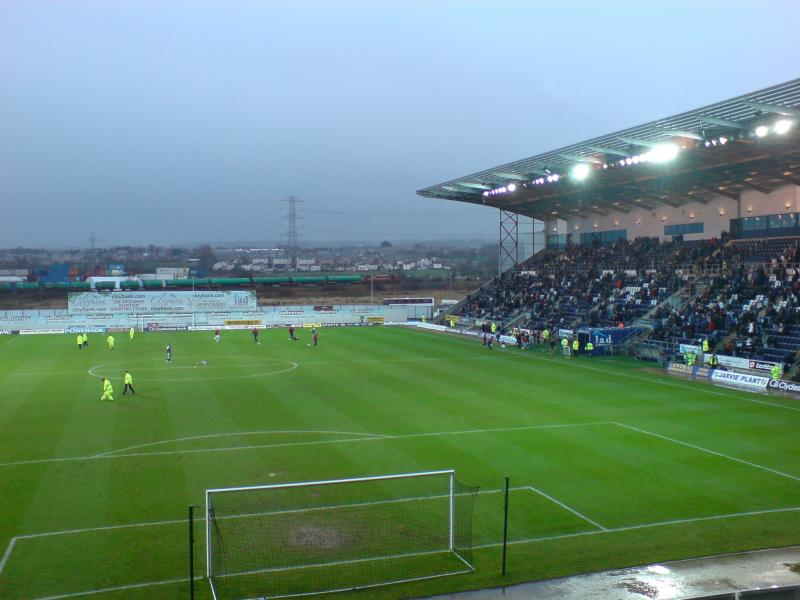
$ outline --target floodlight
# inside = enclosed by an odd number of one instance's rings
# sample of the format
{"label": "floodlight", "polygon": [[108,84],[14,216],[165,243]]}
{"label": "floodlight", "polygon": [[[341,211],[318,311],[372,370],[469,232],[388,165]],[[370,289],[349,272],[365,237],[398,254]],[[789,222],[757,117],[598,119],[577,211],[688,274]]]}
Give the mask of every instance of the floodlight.
{"label": "floodlight", "polygon": [[678,146],[674,144],[659,144],[652,149],[648,154],[648,160],[657,163],[661,163],[668,162],[675,159],[679,152]]}
{"label": "floodlight", "polygon": [[778,121],[773,125],[773,131],[778,134],[782,135],[789,131],[793,125],[793,121],[786,119],[782,119]]}
{"label": "floodlight", "polygon": [[757,137],[765,137],[768,133],[769,130],[767,126],[761,125],[762,126],[758,126],[755,130],[755,133]]}
{"label": "floodlight", "polygon": [[571,174],[572,178],[578,181],[581,181],[588,177],[590,171],[589,166],[583,163],[579,163],[572,169]]}
{"label": "floodlight", "polygon": [[724,145],[728,142],[728,138],[727,138],[723,136],[719,138],[719,141],[720,145]]}
{"label": "floodlight", "polygon": [[516,184],[511,183],[511,184],[508,185],[507,188],[509,192],[514,192],[516,189]]}

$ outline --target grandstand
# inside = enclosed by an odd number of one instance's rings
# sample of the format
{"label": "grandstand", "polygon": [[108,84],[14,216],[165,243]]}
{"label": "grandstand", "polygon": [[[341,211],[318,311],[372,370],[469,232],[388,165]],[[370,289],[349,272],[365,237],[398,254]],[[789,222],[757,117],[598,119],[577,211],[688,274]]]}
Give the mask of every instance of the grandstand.
{"label": "grandstand", "polygon": [[[708,341],[717,354],[783,363],[794,379],[800,372],[799,270],[797,256],[800,228],[800,78],[772,87],[482,171],[420,190],[421,196],[496,207],[500,212],[501,274],[451,310],[465,321],[497,320],[503,328],[526,327],[532,330],[638,326],[638,355],[669,361],[685,347]],[[524,232],[518,223],[531,218],[543,225]],[[543,247],[536,255],[527,249]]]}
{"label": "grandstand", "polygon": [[[675,596],[682,563],[714,591],[745,598],[736,559],[755,562],[780,547],[780,561],[758,572],[753,588],[798,586],[800,558],[800,471],[796,457],[800,386],[790,383],[800,369],[800,80],[478,173],[420,191],[425,196],[498,207],[502,248],[498,275],[435,318],[433,294],[384,289],[383,302],[286,304],[280,289],[386,283],[371,275],[140,280],[10,283],[0,291],[26,307],[0,312],[0,561],[0,598],[50,600],[58,598],[234,600],[272,597],[419,598],[491,588],[482,598],[506,596],[507,586],[550,579],[557,598]],[[537,346],[545,329],[584,348],[578,355]],[[605,583],[572,593],[564,578],[592,572]],[[707,342],[720,367],[678,361],[702,353]],[[696,557],[721,560],[723,576],[697,567]],[[665,363],[665,371],[633,358],[605,357],[618,351]],[[29,305],[38,297],[67,301],[59,307]],[[490,353],[487,332],[494,332],[501,348]],[[119,392],[107,399],[106,382]]]}

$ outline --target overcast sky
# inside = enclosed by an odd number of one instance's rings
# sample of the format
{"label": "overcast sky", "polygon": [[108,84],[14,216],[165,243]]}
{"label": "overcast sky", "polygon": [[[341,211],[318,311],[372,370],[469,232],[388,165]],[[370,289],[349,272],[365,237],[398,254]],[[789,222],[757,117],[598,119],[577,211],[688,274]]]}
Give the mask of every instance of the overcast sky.
{"label": "overcast sky", "polygon": [[302,240],[368,240],[449,237],[497,237],[497,211],[417,197],[415,190],[482,169],[771,85],[800,76],[797,30],[800,14],[799,0],[722,0],[512,1],[168,0],[0,0],[0,246],[85,246],[93,229],[104,245],[277,239],[285,229],[280,201],[292,194],[303,200]]}

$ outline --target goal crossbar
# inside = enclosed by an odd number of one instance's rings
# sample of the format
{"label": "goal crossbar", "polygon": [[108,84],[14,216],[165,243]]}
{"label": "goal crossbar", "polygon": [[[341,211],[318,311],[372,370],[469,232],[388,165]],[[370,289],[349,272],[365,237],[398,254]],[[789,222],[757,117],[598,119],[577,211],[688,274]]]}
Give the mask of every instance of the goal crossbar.
{"label": "goal crossbar", "polygon": [[[336,565],[343,565],[437,554],[449,554],[462,565],[461,569],[432,575],[418,574],[414,577],[385,580],[381,583],[361,583],[356,586],[342,589],[356,589],[469,572],[475,570],[470,561],[461,554],[460,549],[464,548],[463,539],[462,530],[456,519],[456,496],[464,495],[457,491],[455,469],[349,478],[207,489],[205,493],[206,561],[206,572],[215,599],[222,600],[215,589],[215,578],[220,577],[224,579],[255,573],[270,573],[307,568],[314,569]],[[342,560],[316,561],[290,566],[281,566],[265,564],[259,569],[238,571],[229,569],[227,561],[221,567],[215,564],[216,549],[212,550],[213,533],[220,534],[219,523],[232,519],[268,515],[286,515],[312,511],[329,511],[403,502],[432,500],[437,498],[446,503],[439,508],[446,538],[440,549],[389,555],[377,555]],[[224,509],[231,507],[230,502],[241,502],[229,500],[222,504],[222,514],[216,514],[220,511],[211,496],[245,493],[243,502],[247,503],[248,493],[264,492],[267,499],[270,492],[280,490],[280,494],[290,493],[290,488],[308,488],[367,483],[377,483],[396,480],[429,478],[447,479],[437,484],[441,492],[435,495],[412,497],[400,497],[381,500],[316,506],[308,506],[289,509],[285,508],[263,513],[253,513],[226,514]],[[296,597],[308,594],[303,592],[288,594]],[[471,521],[471,507],[468,512]],[[318,492],[314,492],[312,496],[318,496]],[[326,591],[338,591],[333,588]]]}
{"label": "goal crossbar", "polygon": [[455,475],[455,471],[451,469],[445,470],[388,475],[328,480],[322,480],[302,482],[293,482],[252,486],[210,489],[206,490],[206,495],[213,493],[249,491],[297,487],[306,487],[326,485],[354,483],[371,481],[405,479],[405,478],[446,475]]}

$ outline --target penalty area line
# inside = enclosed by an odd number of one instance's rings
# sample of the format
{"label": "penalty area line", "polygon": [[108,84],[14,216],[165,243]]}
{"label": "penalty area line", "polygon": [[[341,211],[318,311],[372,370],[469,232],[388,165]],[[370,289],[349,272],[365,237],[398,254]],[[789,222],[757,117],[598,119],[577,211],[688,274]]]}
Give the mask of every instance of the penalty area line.
{"label": "penalty area line", "polygon": [[[614,373],[615,376],[650,383],[657,382],[664,385],[677,388],[682,390],[706,394],[788,410],[800,413],[800,408],[737,395],[709,389],[705,386],[681,385],[676,382],[660,378],[655,380],[619,371]],[[560,359],[547,356],[541,356],[532,350],[530,358],[546,362],[607,374],[607,370],[584,364],[578,364],[577,360],[567,363]],[[416,331],[416,333],[434,337],[464,346],[477,347],[476,345],[465,340],[456,338],[459,334],[452,334],[444,336],[440,333],[423,331]],[[522,358],[527,357],[515,348],[499,353]],[[658,377],[668,377],[664,375]],[[589,358],[585,360],[593,360]]]}
{"label": "penalty area line", "polygon": [[[183,524],[187,523],[186,517],[179,519],[175,519],[111,525],[53,531],[19,535],[12,539],[14,543],[20,540],[68,535],[84,533],[156,526]],[[311,508],[261,512],[221,516],[216,519],[223,520],[260,516],[280,515],[355,507],[425,500],[434,500],[450,497],[448,495],[442,495],[373,501],[339,505],[329,505]],[[496,489],[479,490],[476,494],[495,494],[504,492],[502,488]],[[509,488],[509,491],[531,491],[530,486],[518,486]],[[5,554],[10,555],[11,550],[7,549]],[[13,543],[8,545],[13,547]]]}
{"label": "penalty area line", "polygon": [[[59,600],[71,598],[120,591],[175,584],[185,584],[189,578],[186,577],[171,579],[125,585],[85,591],[68,593],[50,596],[36,598],[35,600]],[[203,580],[203,576],[194,576],[195,581]]]}
{"label": "penalty area line", "polygon": [[[800,511],[800,507],[789,507],[785,508],[770,509],[691,518],[669,520],[600,530],[582,531],[571,533],[529,538],[509,541],[507,545],[515,545],[536,543],[599,535],[628,532],[643,529],[728,519]],[[186,582],[187,578],[183,577],[169,580],[164,580],[91,590],[37,598],[36,600],[56,600],[119,591]],[[482,549],[501,547],[503,542],[493,542],[493,543],[474,545],[473,549]],[[196,576],[195,580],[204,579],[200,576]],[[178,521],[184,523],[185,519]]]}
{"label": "penalty area line", "polygon": [[651,436],[696,450],[761,470],[786,478],[796,481],[800,481],[800,477],[783,472],[776,469],[755,463],[716,451],[650,431],[618,422],[614,422],[613,424],[622,428]]}
{"label": "penalty area line", "polygon": [[530,490],[535,493],[540,495],[550,501],[556,504],[562,508],[603,531],[608,531],[608,529],[594,520],[590,518],[541,490],[533,486],[525,486]]}
{"label": "penalty area line", "polygon": [[[783,508],[759,510],[708,516],[668,520],[606,529],[602,530],[581,531],[572,533],[513,540],[508,541],[508,545],[534,543],[566,539],[585,536],[619,533],[638,530],[668,526],[738,518],[800,511],[800,506]],[[474,549],[490,548],[502,546],[502,542],[498,542],[473,546]]]}
{"label": "penalty area line", "polygon": [[0,562],[0,575],[1,575],[10,556],[19,537],[13,537],[9,542]]}

